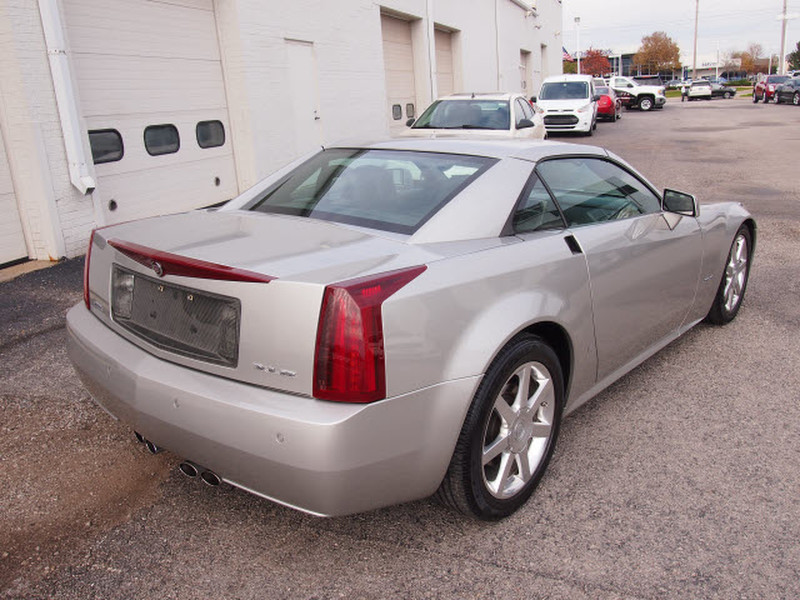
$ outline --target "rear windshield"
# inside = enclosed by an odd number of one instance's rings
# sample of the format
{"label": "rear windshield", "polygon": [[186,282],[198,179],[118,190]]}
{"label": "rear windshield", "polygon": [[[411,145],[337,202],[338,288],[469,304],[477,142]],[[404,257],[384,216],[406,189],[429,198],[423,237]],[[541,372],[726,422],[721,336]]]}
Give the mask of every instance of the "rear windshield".
{"label": "rear windshield", "polygon": [[473,129],[506,130],[510,129],[510,117],[509,102],[504,100],[489,100],[466,99],[462,100],[440,100],[433,103],[413,125],[412,129]]}
{"label": "rear windshield", "polygon": [[253,211],[306,217],[349,224],[405,234],[413,233],[453,197],[494,163],[495,159],[473,156],[409,151],[350,149],[330,149],[321,152],[298,167],[248,208]]}
{"label": "rear windshield", "polygon": [[554,82],[544,83],[540,91],[539,99],[544,100],[582,99],[588,98],[588,84],[585,82],[578,81],[576,82]]}
{"label": "rear windshield", "polygon": [[597,95],[609,95],[610,93],[609,89],[608,87],[600,86],[595,86],[595,91]]}
{"label": "rear windshield", "polygon": [[767,78],[767,82],[770,83],[783,83],[789,80],[789,76],[784,76],[776,75],[774,76],[768,76]]}

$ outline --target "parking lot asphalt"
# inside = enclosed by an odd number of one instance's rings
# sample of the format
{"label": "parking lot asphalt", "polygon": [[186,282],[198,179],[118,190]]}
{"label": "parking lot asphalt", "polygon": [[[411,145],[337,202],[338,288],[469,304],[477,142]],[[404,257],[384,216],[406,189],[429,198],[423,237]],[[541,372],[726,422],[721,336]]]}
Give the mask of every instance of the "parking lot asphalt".
{"label": "parking lot asphalt", "polygon": [[0,598],[118,599],[143,598],[611,598],[800,598],[800,378],[800,220],[797,158],[800,154],[800,108],[733,100],[683,104],[670,99],[665,109],[648,113],[627,110],[619,123],[600,123],[594,138],[561,139],[604,146],[632,163],[661,188],[667,186],[696,194],[702,203],[740,199],[758,219],[758,240],[747,296],[737,320],[722,328],[700,324],[565,420],[552,464],[531,500],[515,515],[499,523],[476,522],[426,500],[345,518],[319,520],[238,491],[211,488],[177,473],[178,458],[168,453],[152,456],[89,398],[72,370],[65,353],[64,311],[81,298],[81,260],[74,260],[0,284],[0,473]]}

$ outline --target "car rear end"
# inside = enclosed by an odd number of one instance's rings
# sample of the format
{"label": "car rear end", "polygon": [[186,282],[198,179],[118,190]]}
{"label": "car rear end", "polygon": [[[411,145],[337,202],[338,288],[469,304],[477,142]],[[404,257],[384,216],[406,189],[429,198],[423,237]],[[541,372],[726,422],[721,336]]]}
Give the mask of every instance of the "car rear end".
{"label": "car rear end", "polygon": [[[388,357],[420,354],[420,339],[408,339],[395,314],[408,314],[441,275],[429,271],[443,256],[407,242],[403,234],[303,217],[305,200],[315,194],[333,198],[324,214],[344,206],[339,220],[353,219],[359,193],[364,204],[358,223],[369,222],[398,230],[426,222],[427,201],[439,205],[465,187],[494,162],[480,157],[423,155],[437,184],[436,193],[412,194],[422,171],[403,170],[412,152],[389,153],[385,159],[360,149],[329,151],[326,177],[309,161],[242,209],[194,212],[107,227],[94,231],[85,263],[84,301],[68,312],[68,353],[83,383],[99,404],[150,442],[188,459],[199,471],[274,501],[318,515],[341,515],[428,496],[436,490],[449,461],[465,410],[480,377],[454,377],[444,381],[435,356],[428,357],[425,381]],[[393,221],[388,208],[379,206],[381,184],[408,185],[404,215],[413,201],[419,205],[413,225]],[[388,181],[375,171],[377,163],[386,167]],[[348,170],[358,174],[359,186],[348,180]]]}

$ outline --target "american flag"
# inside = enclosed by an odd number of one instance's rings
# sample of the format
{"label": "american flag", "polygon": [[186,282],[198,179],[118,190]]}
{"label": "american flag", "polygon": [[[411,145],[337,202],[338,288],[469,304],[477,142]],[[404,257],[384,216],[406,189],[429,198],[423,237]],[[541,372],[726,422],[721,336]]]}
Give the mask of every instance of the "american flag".
{"label": "american flag", "polygon": [[574,59],[566,49],[566,48],[562,46],[562,60],[569,61],[573,61]]}

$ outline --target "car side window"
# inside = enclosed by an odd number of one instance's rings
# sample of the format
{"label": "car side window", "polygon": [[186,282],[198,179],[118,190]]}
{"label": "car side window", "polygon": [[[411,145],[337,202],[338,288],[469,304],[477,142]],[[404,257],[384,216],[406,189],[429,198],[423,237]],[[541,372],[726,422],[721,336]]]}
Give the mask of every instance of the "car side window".
{"label": "car side window", "polygon": [[515,120],[516,126],[518,129],[522,120],[527,118],[523,109],[521,101],[518,97],[515,102]]}
{"label": "car side window", "polygon": [[513,216],[513,228],[515,233],[527,233],[535,231],[550,229],[559,229],[564,227],[564,223],[560,213],[552,198],[539,178],[535,174],[523,192],[523,197]]}
{"label": "car side window", "polygon": [[661,212],[661,203],[659,197],[655,194],[640,180],[619,166],[609,161],[597,158],[581,157],[546,160],[537,166],[537,171],[555,197],[570,227],[628,218],[650,213]]}

